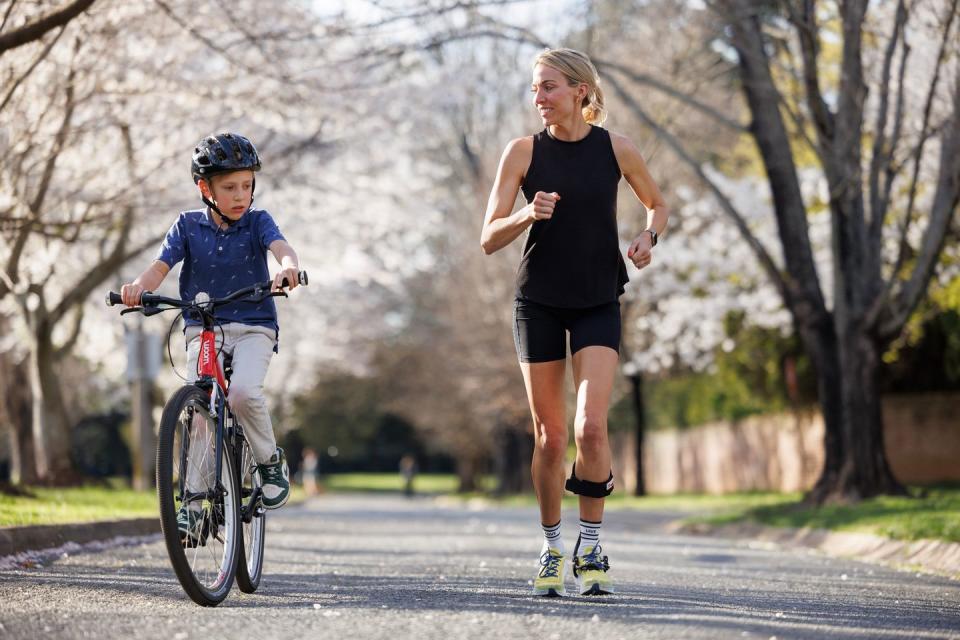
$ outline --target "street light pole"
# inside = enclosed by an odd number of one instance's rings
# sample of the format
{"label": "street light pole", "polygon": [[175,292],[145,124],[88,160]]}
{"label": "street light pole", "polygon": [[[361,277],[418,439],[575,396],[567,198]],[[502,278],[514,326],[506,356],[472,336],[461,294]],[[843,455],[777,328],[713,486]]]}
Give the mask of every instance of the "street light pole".
{"label": "street light pole", "polygon": [[156,337],[143,331],[142,318],[138,318],[137,325],[127,334],[128,348],[128,379],[131,383],[132,427],[133,488],[137,490],[147,490],[154,486],[156,437],[153,416],[153,388],[159,362]]}

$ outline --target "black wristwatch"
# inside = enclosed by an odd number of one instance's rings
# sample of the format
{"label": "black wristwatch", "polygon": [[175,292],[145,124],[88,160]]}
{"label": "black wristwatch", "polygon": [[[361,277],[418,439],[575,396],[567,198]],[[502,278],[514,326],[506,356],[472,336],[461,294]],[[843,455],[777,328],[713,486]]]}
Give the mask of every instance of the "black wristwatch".
{"label": "black wristwatch", "polygon": [[652,229],[649,228],[644,230],[646,232],[650,234],[652,241],[652,245],[650,246],[656,246],[658,241],[658,235],[656,231]]}

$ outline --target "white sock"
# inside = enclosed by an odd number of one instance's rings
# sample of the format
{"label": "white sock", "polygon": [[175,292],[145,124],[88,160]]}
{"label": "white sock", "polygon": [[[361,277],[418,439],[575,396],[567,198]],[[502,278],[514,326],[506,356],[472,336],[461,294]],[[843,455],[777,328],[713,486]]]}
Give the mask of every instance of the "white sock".
{"label": "white sock", "polygon": [[548,548],[551,548],[559,551],[562,553],[565,551],[563,542],[560,534],[561,532],[560,520],[555,525],[542,525],[544,536],[543,552]]}
{"label": "white sock", "polygon": [[592,522],[580,518],[580,535],[577,553],[582,555],[586,549],[599,545],[599,540],[602,522]]}

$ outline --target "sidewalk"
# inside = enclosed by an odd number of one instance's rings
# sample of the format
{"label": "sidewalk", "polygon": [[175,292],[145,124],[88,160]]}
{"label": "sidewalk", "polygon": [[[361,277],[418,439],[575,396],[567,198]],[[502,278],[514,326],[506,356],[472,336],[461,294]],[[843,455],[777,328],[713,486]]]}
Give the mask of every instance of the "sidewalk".
{"label": "sidewalk", "polygon": [[122,536],[142,536],[161,532],[159,517],[120,520],[70,524],[48,525],[38,525],[0,528],[0,557],[60,546],[71,542],[79,544]]}
{"label": "sidewalk", "polygon": [[901,570],[920,571],[941,575],[960,581],[960,544],[938,540],[919,540],[909,541],[895,540],[865,533],[831,531],[822,529],[770,527],[753,523],[744,523],[716,526],[704,524],[685,524],[677,522],[670,530],[679,533],[705,535],[728,538],[745,539],[773,543],[788,548],[815,549],[830,556],[884,564]]}

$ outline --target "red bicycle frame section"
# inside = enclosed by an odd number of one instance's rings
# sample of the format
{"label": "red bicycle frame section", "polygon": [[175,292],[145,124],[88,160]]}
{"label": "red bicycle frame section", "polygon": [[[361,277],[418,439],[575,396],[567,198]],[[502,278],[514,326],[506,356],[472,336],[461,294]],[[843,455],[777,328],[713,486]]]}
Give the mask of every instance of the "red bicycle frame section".
{"label": "red bicycle frame section", "polygon": [[206,377],[215,378],[224,393],[227,393],[227,385],[217,357],[217,352],[215,334],[214,330],[204,329],[201,334],[200,341],[201,339],[200,349],[198,357],[197,372],[200,377]]}

